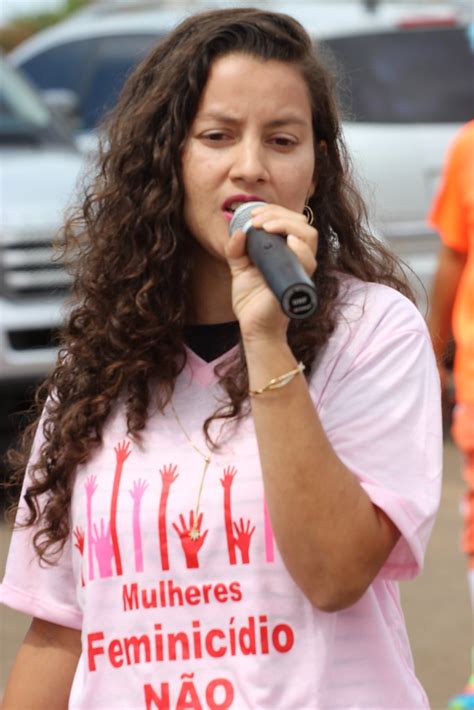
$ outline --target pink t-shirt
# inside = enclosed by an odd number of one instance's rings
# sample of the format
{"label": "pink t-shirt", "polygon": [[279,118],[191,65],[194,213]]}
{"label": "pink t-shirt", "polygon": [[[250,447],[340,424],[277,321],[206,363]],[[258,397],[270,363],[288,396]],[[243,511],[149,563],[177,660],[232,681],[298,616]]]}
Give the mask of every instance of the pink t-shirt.
{"label": "pink t-shirt", "polygon": [[[252,419],[248,417],[232,430],[208,469],[201,497],[200,539],[193,541],[188,535],[203,470],[203,459],[189,444],[171,411],[151,413],[141,448],[128,441],[123,407],[118,404],[106,427],[102,449],[78,470],[71,510],[71,537],[57,566],[40,568],[30,546],[31,531],[14,532],[0,600],[17,610],[82,631],[83,651],[74,680],[68,707],[87,709],[242,709],[403,708],[428,707],[427,698],[415,675],[396,580],[413,578],[420,569],[439,500],[441,476],[441,438],[438,378],[430,343],[422,318],[409,302],[390,288],[345,278],[341,292],[341,310],[338,326],[317,361],[309,386],[324,427],[339,457],[351,468],[372,500],[396,523],[402,536],[383,568],[363,597],[348,610],[327,614],[314,608],[289,576],[276,547],[264,499],[261,473]],[[206,451],[201,425],[222,393],[213,370],[218,361],[206,363],[190,351],[187,366],[178,380],[173,402],[184,427],[200,450]]]}

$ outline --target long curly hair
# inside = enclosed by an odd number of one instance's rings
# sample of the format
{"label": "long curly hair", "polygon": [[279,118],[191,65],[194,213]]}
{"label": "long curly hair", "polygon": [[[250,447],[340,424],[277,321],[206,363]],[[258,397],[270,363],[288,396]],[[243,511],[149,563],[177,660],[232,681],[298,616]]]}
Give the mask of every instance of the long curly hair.
{"label": "long curly hair", "polygon": [[[41,560],[49,562],[62,547],[70,531],[69,510],[76,469],[101,445],[105,423],[117,398],[124,398],[129,435],[138,442],[146,422],[151,393],[162,411],[172,395],[175,381],[187,361],[182,333],[190,312],[190,233],[183,219],[182,152],[214,59],[234,51],[263,59],[290,62],[301,71],[311,94],[317,188],[310,202],[319,234],[318,267],[314,277],[319,296],[319,309],[310,319],[290,322],[288,338],[295,357],[305,363],[307,373],[335,327],[339,272],[353,275],[362,280],[385,283],[411,297],[410,291],[394,257],[367,231],[365,207],[353,186],[347,153],[343,142],[333,76],[323,55],[299,23],[286,15],[249,9],[229,9],[203,13],[187,18],[157,46],[127,79],[115,108],[105,122],[95,179],[89,184],[83,203],[66,221],[63,237],[65,263],[74,271],[73,306],[62,331],[59,355],[54,371],[37,392],[34,419],[24,433],[19,447],[8,454],[16,484],[23,478],[42,411],[42,447],[30,469],[31,481],[24,496],[28,509],[26,525],[37,525],[33,543]],[[242,347],[218,372],[224,400],[203,425],[210,446],[209,424],[214,418],[235,419],[248,413],[248,376]]]}

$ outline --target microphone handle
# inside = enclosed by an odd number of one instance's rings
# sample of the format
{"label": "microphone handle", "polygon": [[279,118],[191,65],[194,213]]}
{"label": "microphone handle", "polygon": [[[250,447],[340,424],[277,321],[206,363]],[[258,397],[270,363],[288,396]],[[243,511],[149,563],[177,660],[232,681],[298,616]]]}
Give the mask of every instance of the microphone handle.
{"label": "microphone handle", "polygon": [[293,319],[301,319],[311,316],[317,308],[317,296],[315,286],[296,256],[287,245],[285,237],[279,234],[269,233],[263,230],[251,227],[246,230],[247,236],[247,253],[254,265],[259,269],[267,284],[278,300],[285,314]]}

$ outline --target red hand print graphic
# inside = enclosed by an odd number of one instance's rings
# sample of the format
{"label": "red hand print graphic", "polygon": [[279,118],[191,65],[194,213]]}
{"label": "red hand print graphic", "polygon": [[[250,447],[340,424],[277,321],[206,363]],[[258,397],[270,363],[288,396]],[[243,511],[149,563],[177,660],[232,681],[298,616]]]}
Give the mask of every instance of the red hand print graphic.
{"label": "red hand print graphic", "polygon": [[117,575],[122,575],[123,571],[117,532],[117,507],[120,484],[124,461],[129,457],[131,452],[130,447],[130,442],[124,440],[114,449],[116,456],[116,467],[115,471],[111,503],[110,520],[110,531],[114,556],[116,565],[116,571]]}
{"label": "red hand print graphic", "polygon": [[[199,568],[198,553],[204,543],[207,536],[208,530],[201,534],[201,529],[203,514],[199,514],[196,527],[194,524],[194,512],[190,510],[189,522],[189,526],[187,526],[183,515],[180,515],[181,529],[173,522],[173,526],[179,536],[185,556],[187,568]],[[195,528],[199,533],[199,537],[191,537],[190,532]]]}
{"label": "red hand print graphic", "polygon": [[249,552],[251,539],[256,527],[254,525],[250,531],[250,521],[247,521],[246,525],[244,525],[244,521],[240,517],[240,529],[234,521],[233,526],[236,534],[235,541],[236,546],[238,547],[241,553],[243,564],[249,564]]}
{"label": "red hand print graphic", "polygon": [[175,474],[177,466],[171,464],[160,470],[162,482],[162,489],[160,499],[158,517],[158,525],[159,541],[162,569],[169,570],[168,542],[167,537],[166,511],[170,488],[174,481],[178,478],[179,474]]}
{"label": "red hand print graphic", "polygon": [[74,546],[78,549],[82,557],[84,552],[85,536],[84,530],[79,526],[74,527],[74,534],[75,542]]}
{"label": "red hand print graphic", "polygon": [[85,535],[84,531],[80,526],[76,526],[73,531],[75,540],[74,547],[79,550],[81,557],[81,585],[85,586],[84,572],[82,567],[83,563],[84,550],[85,544]]}
{"label": "red hand print graphic", "polygon": [[224,469],[224,476],[220,480],[224,490],[224,514],[229,560],[230,564],[235,565],[236,563],[236,551],[232,525],[231,500],[231,489],[234,478],[238,471],[233,467],[228,467]]}

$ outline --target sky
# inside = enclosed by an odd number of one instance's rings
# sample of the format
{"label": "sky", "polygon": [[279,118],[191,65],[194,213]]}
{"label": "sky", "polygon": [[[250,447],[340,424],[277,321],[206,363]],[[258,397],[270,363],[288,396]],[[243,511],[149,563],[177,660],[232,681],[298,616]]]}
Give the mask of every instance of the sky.
{"label": "sky", "polygon": [[0,0],[0,25],[5,24],[10,19],[19,13],[26,12],[40,12],[46,10],[54,9],[63,4],[63,0]]}

